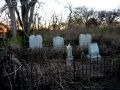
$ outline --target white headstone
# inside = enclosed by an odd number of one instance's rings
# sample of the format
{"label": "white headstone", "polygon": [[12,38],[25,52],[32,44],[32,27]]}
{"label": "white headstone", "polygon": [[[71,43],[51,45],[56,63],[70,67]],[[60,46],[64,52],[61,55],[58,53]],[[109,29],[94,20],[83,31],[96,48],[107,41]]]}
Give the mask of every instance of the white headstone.
{"label": "white headstone", "polygon": [[66,53],[67,51],[67,60],[73,60],[72,49],[72,48],[69,43],[67,47],[66,45],[66,51],[67,49]]}
{"label": "white headstone", "polygon": [[60,48],[64,46],[64,38],[59,36],[55,37],[53,39],[53,47],[56,48]]}
{"label": "white headstone", "polygon": [[87,45],[91,44],[92,40],[92,38],[91,34],[80,34],[79,39],[79,45],[82,46],[89,46]]}
{"label": "white headstone", "polygon": [[36,48],[42,48],[42,36],[40,35],[36,35]]}
{"label": "white headstone", "polygon": [[72,48],[69,43],[68,46],[66,46],[67,57],[66,62],[67,66],[71,66],[73,63],[73,57],[72,52]]}
{"label": "white headstone", "polygon": [[92,40],[92,38],[91,34],[86,34],[86,45],[87,45],[91,44]]}
{"label": "white headstone", "polygon": [[86,36],[84,34],[80,34],[79,37],[79,45],[81,46],[85,45],[86,40]]}
{"label": "white headstone", "polygon": [[31,35],[29,38],[29,47],[33,49],[34,48],[36,47],[36,39],[35,35]]}
{"label": "white headstone", "polygon": [[102,56],[99,55],[99,51],[98,44],[96,43],[91,43],[93,44],[89,44],[88,49],[88,56],[87,54],[88,58],[98,58]]}

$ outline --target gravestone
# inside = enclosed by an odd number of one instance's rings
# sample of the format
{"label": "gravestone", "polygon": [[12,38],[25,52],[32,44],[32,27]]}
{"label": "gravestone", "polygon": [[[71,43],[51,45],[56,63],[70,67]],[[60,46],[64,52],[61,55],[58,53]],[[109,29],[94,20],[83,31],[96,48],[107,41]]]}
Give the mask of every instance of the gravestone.
{"label": "gravestone", "polygon": [[79,37],[79,45],[82,46],[87,46],[92,42],[92,38],[91,34],[80,34]]}
{"label": "gravestone", "polygon": [[55,37],[53,39],[53,47],[55,48],[59,48],[64,47],[64,38],[59,36]]}
{"label": "gravestone", "polygon": [[36,35],[36,48],[42,48],[42,36],[40,35]]}
{"label": "gravestone", "polygon": [[66,62],[67,66],[71,66],[73,63],[73,57],[72,52],[72,48],[70,44],[67,45],[69,46],[66,46],[67,57]]}
{"label": "gravestone", "polygon": [[29,48],[33,48],[32,49],[36,47],[36,39],[35,35],[31,35],[29,38]]}
{"label": "gravestone", "polygon": [[102,57],[99,55],[99,51],[98,44],[96,43],[91,43],[93,44],[89,44],[88,49],[88,53],[87,57],[92,59],[96,59]]}
{"label": "gravestone", "polygon": [[66,45],[67,58],[67,60],[73,60],[72,49],[71,45],[69,43],[67,47]]}
{"label": "gravestone", "polygon": [[38,48],[42,48],[42,37],[43,36],[39,35],[34,36],[36,35],[31,35],[29,38],[29,48],[33,48],[31,49]]}
{"label": "gravestone", "polygon": [[84,34],[80,34],[79,37],[79,45],[81,46],[85,45],[86,37]]}
{"label": "gravestone", "polygon": [[92,40],[92,38],[91,34],[86,34],[86,45],[87,45],[91,44]]}

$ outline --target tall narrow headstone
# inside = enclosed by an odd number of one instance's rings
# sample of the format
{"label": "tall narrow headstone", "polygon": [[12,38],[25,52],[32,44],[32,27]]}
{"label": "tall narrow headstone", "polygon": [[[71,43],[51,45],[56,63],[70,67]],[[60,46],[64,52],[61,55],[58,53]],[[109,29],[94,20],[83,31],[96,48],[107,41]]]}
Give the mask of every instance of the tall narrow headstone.
{"label": "tall narrow headstone", "polygon": [[42,36],[40,35],[36,35],[36,48],[42,48]]}
{"label": "tall narrow headstone", "polygon": [[71,45],[69,43],[67,47],[66,45],[67,58],[67,60],[73,60],[72,49]]}
{"label": "tall narrow headstone", "polygon": [[99,55],[99,51],[98,44],[96,43],[91,43],[93,44],[89,44],[88,49],[88,53],[87,57],[93,59],[102,57]]}
{"label": "tall narrow headstone", "polygon": [[73,61],[72,48],[70,44],[69,43],[67,47],[66,45],[66,49],[67,55],[66,63],[68,66],[72,65]]}
{"label": "tall narrow headstone", "polygon": [[29,38],[29,47],[33,49],[34,48],[36,47],[36,39],[35,35],[31,35]]}
{"label": "tall narrow headstone", "polygon": [[56,48],[60,48],[64,46],[64,38],[59,36],[55,37],[53,39],[53,47]]}

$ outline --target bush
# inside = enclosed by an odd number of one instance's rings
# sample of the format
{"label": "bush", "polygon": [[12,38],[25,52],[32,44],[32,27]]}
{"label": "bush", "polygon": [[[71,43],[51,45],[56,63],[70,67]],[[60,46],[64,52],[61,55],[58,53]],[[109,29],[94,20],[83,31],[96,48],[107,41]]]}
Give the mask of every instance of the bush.
{"label": "bush", "polygon": [[13,48],[21,48],[23,46],[24,42],[24,40],[19,36],[15,36],[17,37],[12,37],[9,39],[8,40],[8,46],[11,46]]}

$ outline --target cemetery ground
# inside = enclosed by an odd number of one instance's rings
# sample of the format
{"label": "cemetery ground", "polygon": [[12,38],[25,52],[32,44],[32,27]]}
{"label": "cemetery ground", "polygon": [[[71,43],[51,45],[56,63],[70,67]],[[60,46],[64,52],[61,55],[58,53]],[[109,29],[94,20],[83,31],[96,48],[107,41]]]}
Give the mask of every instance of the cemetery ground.
{"label": "cemetery ground", "polygon": [[[1,46],[0,53],[0,86],[0,90],[120,90],[120,32],[119,27],[104,27],[100,28],[88,28],[90,29],[83,28],[77,29],[79,28],[74,28],[70,30],[62,30],[48,31],[46,30],[36,31],[36,34],[42,36],[43,43],[42,44],[42,48],[37,48],[33,49],[27,48],[29,47],[24,44],[26,43],[22,37],[21,31],[19,34],[20,35],[15,38],[11,38],[7,39],[3,46],[2,44]],[[92,60],[90,57],[89,59],[85,56],[88,54],[88,50],[86,47],[82,46],[79,45],[79,35],[81,34],[91,34],[92,36],[92,42],[97,42],[99,49],[99,54],[101,55],[101,59],[97,58],[95,59],[97,60]],[[64,38],[64,44],[65,45],[60,48],[54,48],[53,45],[53,38],[57,36],[59,36]],[[70,64],[68,65],[66,60],[67,56],[66,47],[69,43],[72,47],[72,52],[73,58],[74,59],[69,61]]]}

